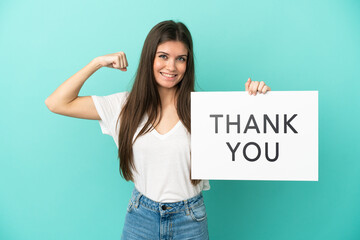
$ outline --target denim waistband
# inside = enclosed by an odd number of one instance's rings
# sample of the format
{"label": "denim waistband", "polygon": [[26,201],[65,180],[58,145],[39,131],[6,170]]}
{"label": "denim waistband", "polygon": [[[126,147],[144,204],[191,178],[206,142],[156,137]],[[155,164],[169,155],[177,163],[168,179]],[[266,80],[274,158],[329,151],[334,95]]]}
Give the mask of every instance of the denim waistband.
{"label": "denim waistband", "polygon": [[146,207],[154,211],[165,213],[163,212],[174,213],[184,211],[188,212],[188,209],[204,203],[203,196],[202,192],[191,198],[182,201],[166,203],[158,202],[151,200],[141,193],[134,187],[134,189],[132,193],[131,200],[132,204],[137,208],[139,204],[141,204]]}

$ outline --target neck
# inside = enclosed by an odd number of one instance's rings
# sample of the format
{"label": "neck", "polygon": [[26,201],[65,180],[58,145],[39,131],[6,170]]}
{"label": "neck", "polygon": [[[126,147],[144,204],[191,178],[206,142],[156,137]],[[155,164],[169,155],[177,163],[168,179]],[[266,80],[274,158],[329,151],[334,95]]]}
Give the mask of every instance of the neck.
{"label": "neck", "polygon": [[175,106],[176,102],[176,95],[175,97],[176,88],[172,88],[170,89],[166,88],[158,87],[158,91],[160,96],[161,102],[163,108],[170,106]]}

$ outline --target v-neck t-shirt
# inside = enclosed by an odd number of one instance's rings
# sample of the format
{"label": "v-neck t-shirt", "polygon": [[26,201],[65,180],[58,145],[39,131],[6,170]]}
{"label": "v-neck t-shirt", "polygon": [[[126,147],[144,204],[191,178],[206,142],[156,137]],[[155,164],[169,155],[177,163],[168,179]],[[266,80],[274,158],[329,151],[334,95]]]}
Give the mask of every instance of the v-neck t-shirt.
{"label": "v-neck t-shirt", "polygon": [[[171,130],[164,134],[160,134],[154,129],[144,135],[138,137],[133,146],[134,163],[137,171],[133,171],[134,183],[137,190],[153,201],[162,202],[175,202],[185,200],[195,196],[203,190],[210,190],[209,180],[202,180],[197,186],[193,186],[190,179],[191,151],[191,136],[181,121],[179,120]],[[93,102],[100,117],[99,123],[103,134],[112,136],[118,148],[118,139],[120,122],[116,125],[120,112],[130,92],[120,92],[111,95],[103,96],[92,95]],[[149,117],[145,114],[132,140],[134,140]]]}

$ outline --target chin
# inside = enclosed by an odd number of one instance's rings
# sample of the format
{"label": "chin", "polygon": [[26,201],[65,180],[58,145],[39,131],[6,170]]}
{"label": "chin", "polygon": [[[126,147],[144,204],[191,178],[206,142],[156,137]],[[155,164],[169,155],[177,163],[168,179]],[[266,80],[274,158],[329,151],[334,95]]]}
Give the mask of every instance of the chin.
{"label": "chin", "polygon": [[177,87],[178,83],[174,84],[168,84],[170,83],[165,84],[167,83],[163,84],[158,84],[157,82],[157,86],[161,88],[171,89]]}
{"label": "chin", "polygon": [[176,85],[170,85],[172,86],[168,85],[158,85],[158,87],[165,89],[172,89],[176,87]]}

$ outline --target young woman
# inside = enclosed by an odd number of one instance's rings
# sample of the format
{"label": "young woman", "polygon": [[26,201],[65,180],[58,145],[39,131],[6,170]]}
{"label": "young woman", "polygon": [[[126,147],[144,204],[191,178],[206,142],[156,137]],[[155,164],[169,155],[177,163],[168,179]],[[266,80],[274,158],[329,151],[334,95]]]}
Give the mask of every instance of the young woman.
{"label": "young woman", "polygon": [[[190,32],[182,22],[164,21],[154,26],[149,33],[144,43],[134,83],[131,91],[117,93],[106,96],[78,96],[79,91],[86,80],[95,72],[102,67],[108,67],[126,71],[128,66],[125,53],[121,52],[97,57],[82,69],[59,86],[48,98],[45,102],[49,109],[55,113],[73,117],[99,120],[100,126],[103,133],[112,136],[118,148],[118,154],[120,161],[120,173],[127,181],[132,180],[135,186],[128,207],[121,239],[209,239],[206,210],[203,198],[202,191],[210,189],[209,180],[192,180],[190,174],[190,157],[191,153],[190,144],[190,94],[194,89],[194,68],[193,45]],[[245,85],[245,90],[254,95],[258,92],[264,94],[271,89],[263,82],[253,81],[249,78]]]}

